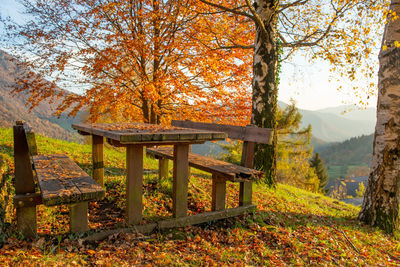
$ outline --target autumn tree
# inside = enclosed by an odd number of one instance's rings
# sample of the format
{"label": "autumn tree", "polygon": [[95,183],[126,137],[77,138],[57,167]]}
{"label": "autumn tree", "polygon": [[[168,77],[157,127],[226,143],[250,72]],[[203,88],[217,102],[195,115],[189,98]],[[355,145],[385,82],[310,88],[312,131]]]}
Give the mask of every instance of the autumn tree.
{"label": "autumn tree", "polygon": [[326,193],[327,193],[326,185],[327,185],[329,177],[327,173],[327,168],[326,170],[325,164],[321,157],[319,153],[316,153],[313,157],[310,162],[310,166],[314,168],[319,180],[319,191],[325,194]]}
{"label": "autumn tree", "polygon": [[[21,25],[6,19],[2,19],[8,28],[6,38],[14,40],[12,50],[14,55],[19,55],[31,71],[19,79],[20,86],[15,91],[28,91],[31,95],[29,101],[34,106],[45,98],[63,98],[58,108],[58,113],[66,111],[73,115],[83,108],[88,110],[90,121],[95,121],[104,115],[116,121],[143,121],[153,123],[168,123],[172,118],[205,121],[219,118],[221,122],[233,121],[237,124],[244,124],[248,122],[250,97],[249,91],[251,58],[246,51],[240,50],[231,51],[220,49],[213,49],[213,33],[201,31],[203,21],[195,10],[198,1],[126,0],[22,0],[24,11],[31,20]],[[226,21],[222,18],[213,20],[214,26],[226,32],[232,39],[243,40],[250,34],[233,25],[242,23],[240,18],[237,22]],[[57,86],[77,92],[72,94],[59,90]],[[51,83],[44,82],[43,78],[47,78]]]}
{"label": "autumn tree", "polygon": [[400,12],[400,0],[392,0],[391,3],[382,43],[382,47],[379,56],[380,67],[379,72],[378,91],[377,120],[375,132],[373,157],[371,167],[368,183],[361,211],[359,215],[360,220],[370,225],[377,226],[388,232],[392,232],[399,227],[400,171],[400,119],[399,115],[400,103],[400,22],[398,15]]}
{"label": "autumn tree", "polygon": [[[210,16],[216,17],[220,14],[231,13],[233,21],[242,16],[255,36],[252,40],[244,40],[228,39],[231,43],[225,43],[220,49],[245,48],[253,50],[252,108],[251,123],[260,127],[276,129],[277,93],[277,74],[279,58],[286,61],[295,51],[301,51],[311,59],[321,58],[330,62],[333,70],[337,70],[342,75],[346,76],[351,80],[356,80],[358,72],[368,77],[374,69],[367,60],[376,44],[376,35],[380,31],[374,30],[380,25],[382,17],[380,15],[387,1],[363,0],[269,0],[199,0],[208,6]],[[256,151],[255,165],[266,172],[266,182],[271,185],[275,182],[276,172],[277,136],[275,130],[272,145],[257,145]],[[224,38],[224,32],[215,33],[216,37]],[[282,47],[282,54],[278,53]]]}
{"label": "autumn tree", "polygon": [[294,102],[293,102],[284,109],[278,107],[277,116],[277,133],[278,137],[277,148],[277,181],[283,183],[290,184],[300,188],[315,192],[319,191],[319,180],[314,168],[310,165],[309,160],[311,160],[313,148],[310,142],[312,134],[312,129],[310,124],[308,127],[302,128],[301,123],[302,116],[296,107]]}

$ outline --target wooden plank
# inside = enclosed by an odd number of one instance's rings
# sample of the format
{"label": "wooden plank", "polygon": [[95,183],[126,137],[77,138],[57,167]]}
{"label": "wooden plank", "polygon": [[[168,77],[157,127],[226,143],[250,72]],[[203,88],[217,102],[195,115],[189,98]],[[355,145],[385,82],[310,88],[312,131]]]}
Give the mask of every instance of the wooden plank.
{"label": "wooden plank", "polygon": [[183,140],[193,141],[198,139],[201,140],[224,140],[226,136],[223,132],[218,133],[207,131],[202,131],[191,129],[178,128],[174,127],[169,127],[157,125],[138,123],[120,124],[73,124],[72,127],[80,133],[87,133],[95,135],[102,136],[127,144],[131,143],[150,142],[176,141]]}
{"label": "wooden plank", "polygon": [[121,143],[129,144],[130,143],[163,143],[168,141],[172,141],[191,142],[198,140],[206,141],[211,140],[223,140],[227,137],[225,133],[219,133],[207,131],[200,131],[192,129],[188,130],[177,130],[169,132],[161,133],[145,133],[132,134],[130,133],[122,134],[120,140]]}
{"label": "wooden plank", "polygon": [[256,143],[252,142],[245,141],[243,144],[241,159],[241,165],[248,168],[253,168],[254,166],[254,160],[255,148],[255,144]]}
{"label": "wooden plank", "polygon": [[252,205],[247,205],[249,206],[244,206],[235,208],[218,211],[206,212],[191,216],[189,216],[173,219],[158,222],[158,229],[166,229],[178,227],[183,227],[191,225],[199,224],[211,221],[218,220],[241,215],[248,213],[254,212],[256,210],[256,206]]}
{"label": "wooden plank", "polygon": [[40,193],[31,193],[33,194],[28,193],[26,194],[15,195],[13,198],[13,203],[15,207],[34,207],[43,203],[42,197]]}
{"label": "wooden plank", "polygon": [[35,136],[34,132],[30,131],[28,132],[26,132],[26,137],[30,154],[32,156],[34,156],[38,154],[36,142]]}
{"label": "wooden plank", "polygon": [[[207,157],[192,153],[189,153],[189,166],[208,172],[215,174],[228,180],[234,182],[257,180],[261,179],[263,175],[263,172],[237,165]],[[173,150],[169,147],[160,147],[158,148],[147,148],[147,153],[160,157],[164,157],[169,159],[173,159]]]}
{"label": "wooden plank", "polygon": [[122,147],[126,146],[130,144],[137,144],[147,146],[165,146],[179,144],[202,144],[207,140],[178,140],[176,141],[150,141],[130,142],[118,142],[116,141],[108,142],[112,145],[118,147]]}
{"label": "wooden plank", "polygon": [[27,140],[23,124],[21,125],[16,125],[13,127],[14,149],[14,160],[15,188],[15,194],[35,193],[35,188],[33,172],[31,162],[30,154]]}
{"label": "wooden plank", "polygon": [[169,160],[163,157],[159,158],[159,179],[167,179],[169,174],[168,171]]}
{"label": "wooden plank", "polygon": [[237,216],[249,213],[252,213],[256,211],[256,206],[251,205],[218,211],[206,212],[190,216],[165,220],[154,223],[151,223],[143,225],[136,225],[128,228],[124,228],[108,230],[95,233],[83,239],[83,240],[88,241],[98,241],[106,239],[109,236],[120,232],[129,233],[136,233],[149,234],[156,230],[164,230],[178,227],[182,227],[199,224],[207,222],[219,220]]}
{"label": "wooden plank", "polygon": [[174,145],[174,155],[173,159],[174,163],[173,170],[173,214],[174,218],[187,216],[187,207],[188,185],[189,166],[188,159],[189,145],[183,145],[177,144],[179,145]]}
{"label": "wooden plank", "polygon": [[103,198],[105,193],[103,188],[96,182],[85,172],[74,162],[66,156],[57,158],[57,162],[62,170],[69,175],[63,179],[69,182],[72,187],[74,186],[80,191],[81,195],[79,200],[83,201],[101,199]]}
{"label": "wooden plank", "polygon": [[105,193],[103,188],[97,184],[94,180],[75,163],[65,155],[61,154],[55,154],[53,155],[40,155],[33,157],[36,172],[39,185],[43,199],[43,203],[48,206],[76,203],[88,200],[95,200],[103,198]]}
{"label": "wooden plank", "polygon": [[104,187],[104,157],[103,146],[104,140],[103,136],[93,135],[92,136],[92,152],[93,174],[93,180],[97,182],[100,186]]}
{"label": "wooden plank", "polygon": [[224,179],[220,179],[215,175],[213,175],[212,180],[212,211],[216,211],[223,210],[225,209],[226,191],[226,180]]}
{"label": "wooden plank", "polygon": [[[13,126],[14,150],[14,163],[15,185],[15,193],[18,194],[35,193],[35,186],[33,173],[30,156],[29,148],[26,136],[24,125],[22,122],[17,122],[15,126]],[[37,231],[36,216],[36,206],[28,207],[20,207],[16,206],[17,229],[26,237],[31,237],[36,236]]]}
{"label": "wooden plank", "polygon": [[[242,150],[241,165],[249,168],[253,168],[254,164],[255,144],[256,143],[252,142],[245,141]],[[252,183],[250,182],[242,182],[240,183],[239,194],[239,206],[248,205],[252,204]]]}
{"label": "wooden plank", "polygon": [[[120,142],[123,143],[128,143],[126,144],[133,143],[141,143],[142,141],[142,134],[130,134],[128,135],[124,135],[120,137]],[[147,140],[150,141],[152,140]]]}
{"label": "wooden plank", "polygon": [[102,136],[115,140],[120,141],[121,134],[92,127],[92,125],[90,124],[72,124],[72,128],[76,130],[80,133],[82,132],[94,135]]}
{"label": "wooden plank", "polygon": [[238,126],[210,123],[193,122],[188,120],[184,121],[173,120],[171,123],[172,126],[180,127],[184,127],[188,128],[223,132],[227,134],[228,138],[246,141],[250,141],[259,143],[270,144],[271,142],[272,130],[268,128],[260,128],[253,126]]}
{"label": "wooden plank", "polygon": [[142,218],[142,211],[143,207],[142,198],[143,174],[143,146],[139,145],[128,145],[127,148],[126,164],[127,168],[127,179],[126,192],[127,200],[126,207],[126,214],[127,216],[126,221],[128,225],[139,224]]}
{"label": "wooden plank", "polygon": [[88,225],[88,202],[80,202],[82,203],[71,204],[70,207],[70,231],[71,233],[84,232],[89,230],[90,229]]}

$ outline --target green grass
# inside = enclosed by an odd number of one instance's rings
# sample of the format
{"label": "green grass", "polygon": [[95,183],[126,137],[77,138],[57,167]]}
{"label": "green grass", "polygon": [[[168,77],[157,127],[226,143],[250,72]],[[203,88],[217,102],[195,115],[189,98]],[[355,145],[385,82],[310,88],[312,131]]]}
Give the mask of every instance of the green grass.
{"label": "green grass", "polygon": [[327,172],[329,176],[329,180],[336,180],[340,178],[344,178],[346,176],[347,172],[353,168],[361,167],[365,167],[367,165],[350,165],[342,166],[334,165],[330,165],[327,171]]}
{"label": "green grass", "polygon": [[[220,265],[308,265],[400,265],[400,246],[396,238],[384,234],[380,231],[360,224],[356,219],[359,208],[321,195],[312,193],[286,185],[279,184],[276,189],[270,189],[261,184],[256,184],[253,199],[258,208],[255,214],[163,232],[155,232],[147,237],[137,234],[120,234],[114,235],[101,242],[84,243],[79,235],[68,234],[68,209],[64,206],[53,208],[38,207],[38,225],[39,237],[34,240],[23,240],[15,231],[13,210],[8,207],[7,220],[10,224],[5,241],[5,245],[0,250],[0,261],[5,265],[107,265],[112,266],[127,265],[173,265],[177,266]],[[117,228],[123,225],[123,216],[125,193],[125,154],[123,149],[117,150],[106,146],[105,151],[105,172],[106,200],[90,204],[90,226],[95,229]],[[151,171],[144,174],[144,220],[148,222],[171,216],[171,171],[169,178],[159,181],[156,171],[158,167],[156,160],[145,157],[144,168]],[[91,173],[91,146],[72,143],[38,136],[37,140],[39,153],[64,153],[68,155],[87,171]],[[189,187],[189,215],[210,210],[211,203],[211,182],[208,174],[192,169]],[[12,131],[8,129],[0,129],[0,155],[2,159],[5,183],[1,203],[9,207],[9,202],[5,201],[5,193],[12,194],[11,182],[13,165],[12,154]],[[238,202],[238,184],[227,183],[227,207],[236,207]]]}

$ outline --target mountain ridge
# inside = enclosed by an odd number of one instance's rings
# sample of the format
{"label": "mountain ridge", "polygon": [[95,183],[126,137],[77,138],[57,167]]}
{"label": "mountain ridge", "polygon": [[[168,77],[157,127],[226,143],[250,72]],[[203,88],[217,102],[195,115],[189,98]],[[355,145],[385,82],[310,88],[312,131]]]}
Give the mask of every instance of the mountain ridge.
{"label": "mountain ridge", "polygon": [[[314,111],[303,109],[299,109],[299,112],[303,115],[301,127],[307,127],[310,123],[312,126],[312,134],[317,138],[326,142],[341,142],[351,138],[363,135],[368,135],[374,132],[376,121],[376,111],[374,108],[370,108],[363,110],[354,109],[354,106],[337,106],[339,107],[331,107]],[[281,108],[285,108],[288,105],[280,100],[278,104]],[[343,115],[341,113],[347,110]],[[353,111],[349,109],[353,107]]]}
{"label": "mountain ridge", "polygon": [[48,101],[43,101],[31,110],[27,105],[29,95],[24,92],[16,94],[12,93],[12,91],[16,85],[15,79],[25,70],[21,69],[18,65],[18,61],[12,56],[4,51],[0,50],[0,127],[8,128],[13,126],[16,120],[21,120],[26,121],[37,133],[51,137],[72,141],[77,141],[79,142],[83,140],[77,133],[72,131],[71,124],[77,121],[77,119],[67,117],[63,113],[59,119],[53,115],[55,110],[55,103],[52,104]]}

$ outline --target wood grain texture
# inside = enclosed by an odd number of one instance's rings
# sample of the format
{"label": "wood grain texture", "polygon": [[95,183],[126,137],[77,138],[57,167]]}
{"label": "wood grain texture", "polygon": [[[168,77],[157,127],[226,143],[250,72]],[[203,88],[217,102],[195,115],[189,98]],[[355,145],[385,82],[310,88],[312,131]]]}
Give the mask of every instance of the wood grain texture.
{"label": "wood grain texture", "polygon": [[106,239],[109,236],[120,232],[129,233],[136,233],[149,234],[157,230],[164,230],[178,227],[182,227],[204,223],[206,222],[224,219],[241,215],[248,213],[252,213],[256,211],[256,206],[252,205],[247,205],[249,206],[245,206],[234,208],[218,211],[206,212],[199,214],[178,218],[169,219],[161,221],[154,223],[150,223],[142,225],[137,225],[127,228],[123,228],[108,230],[103,231],[95,233],[83,239],[83,240],[88,241],[97,241]]}
{"label": "wood grain texture", "polygon": [[239,206],[243,206],[250,205],[252,202],[252,182],[242,182],[240,183],[239,194]]}
{"label": "wood grain texture", "polygon": [[182,227],[199,224],[211,221],[214,221],[237,216],[248,213],[252,213],[256,211],[257,207],[252,205],[218,211],[206,212],[181,218],[177,218],[160,221],[155,223],[151,223],[140,225],[135,225],[131,227],[127,228],[122,228],[102,231],[92,234],[82,240],[89,241],[98,241],[106,239],[109,236],[120,232],[127,233],[139,233],[147,235],[157,230],[164,230],[178,227]]}
{"label": "wood grain texture", "polygon": [[92,174],[93,178],[100,186],[104,187],[104,154],[103,149],[104,137],[102,136],[92,135],[92,154],[93,170]]}
{"label": "wood grain texture", "polygon": [[126,203],[126,221],[128,225],[139,224],[142,218],[143,201],[142,200],[143,173],[143,146],[139,145],[129,145],[127,148],[127,165],[127,178],[126,195],[127,199]]}
{"label": "wood grain texture", "polygon": [[38,181],[43,199],[43,203],[47,206],[52,206],[56,205],[77,203],[92,200],[98,200],[103,198],[105,194],[103,188],[96,183],[88,174],[81,169],[78,165],[65,155],[61,154],[56,154],[52,155],[38,155],[33,157],[33,160]]}
{"label": "wood grain texture", "polygon": [[89,230],[90,229],[88,225],[88,202],[80,202],[82,203],[71,204],[70,207],[70,231],[71,233],[84,232]]}
{"label": "wood grain texture", "polygon": [[[249,168],[253,168],[254,164],[255,144],[256,143],[252,142],[245,141],[242,150],[241,165]],[[239,206],[248,205],[252,204],[252,183],[250,182],[242,182],[240,183],[239,196]]]}
{"label": "wood grain texture", "polygon": [[169,164],[169,160],[165,158],[159,158],[159,179],[166,179],[168,178]]}
{"label": "wood grain texture", "polygon": [[43,204],[43,200],[41,194],[39,193],[35,193],[29,194],[23,194],[15,195],[13,198],[13,203],[15,207],[33,207],[37,205]]}
{"label": "wood grain texture", "polygon": [[[263,176],[263,172],[241,166],[229,163],[211,158],[203,156],[193,153],[189,153],[189,163],[190,167],[193,167],[204,171],[209,172],[225,179],[233,182],[250,181],[255,181],[260,180]],[[164,157],[168,159],[173,159],[173,151],[171,147],[161,147],[157,148],[146,148],[147,153],[155,156]]]}
{"label": "wood grain texture", "polygon": [[30,155],[29,148],[26,136],[25,131],[24,125],[16,125],[13,127],[14,149],[14,167],[15,181],[15,194],[35,193],[35,186],[33,173]]}
{"label": "wood grain texture", "polygon": [[71,126],[80,133],[90,133],[88,134],[103,136],[112,140],[117,141],[121,144],[157,143],[174,142],[200,142],[215,140],[223,140],[226,138],[226,134],[222,132],[199,130],[175,127],[140,123],[119,123],[109,124],[103,123],[105,124],[74,124]]}
{"label": "wood grain texture", "polygon": [[173,160],[174,164],[173,169],[173,215],[175,218],[187,216],[187,204],[189,172],[189,165],[188,161],[189,145],[175,145],[173,149]]}
{"label": "wood grain texture", "polygon": [[[28,141],[27,138],[25,126],[21,121],[17,125],[13,126],[14,150],[14,160],[15,188],[15,192],[17,195],[28,194],[35,194],[35,185],[31,161]],[[16,205],[17,230],[27,237],[35,237],[37,232],[36,215],[36,205],[22,206]]]}
{"label": "wood grain texture", "polygon": [[211,123],[193,122],[188,120],[184,121],[173,120],[171,123],[172,126],[189,128],[193,129],[213,131],[223,132],[227,134],[228,138],[240,140],[260,143],[269,144],[271,143],[272,129],[263,128],[259,128],[255,126],[237,126]]}
{"label": "wood grain texture", "polygon": [[214,175],[213,174],[212,185],[212,211],[216,211],[223,210],[225,209],[226,191],[226,182],[224,179],[220,179]]}

